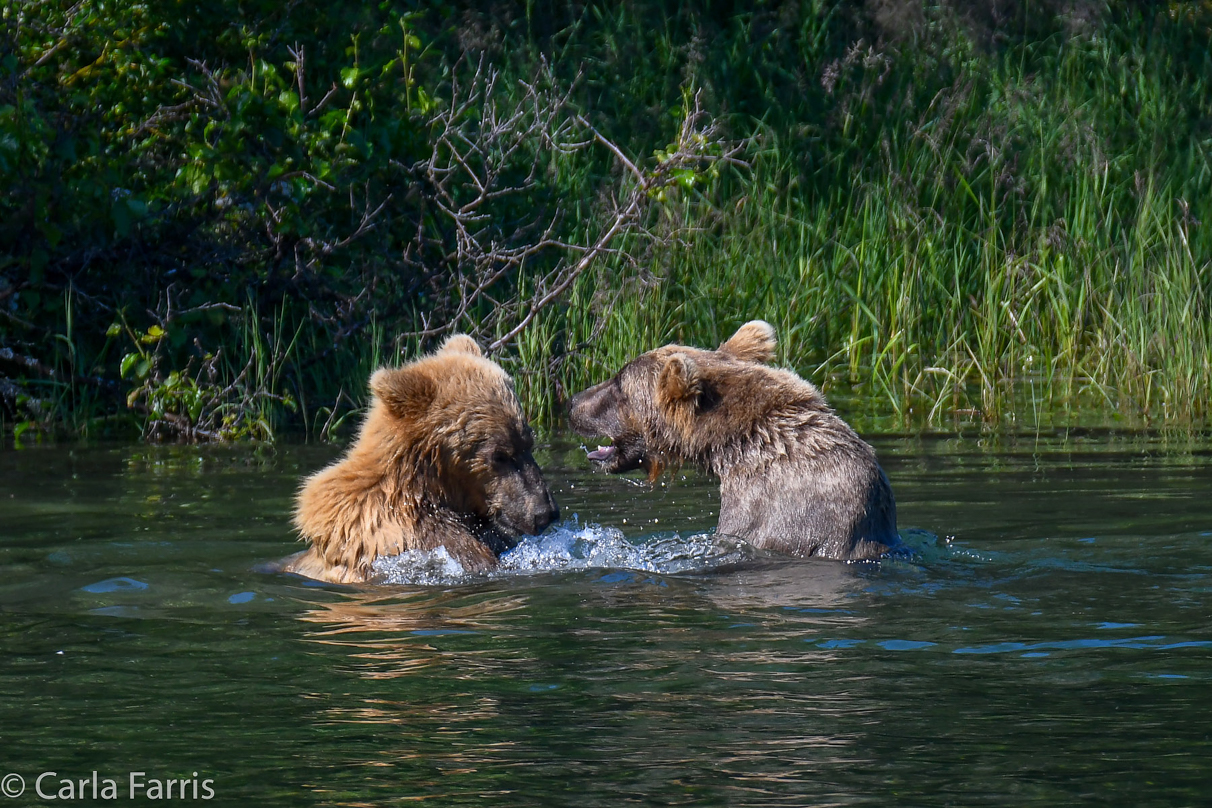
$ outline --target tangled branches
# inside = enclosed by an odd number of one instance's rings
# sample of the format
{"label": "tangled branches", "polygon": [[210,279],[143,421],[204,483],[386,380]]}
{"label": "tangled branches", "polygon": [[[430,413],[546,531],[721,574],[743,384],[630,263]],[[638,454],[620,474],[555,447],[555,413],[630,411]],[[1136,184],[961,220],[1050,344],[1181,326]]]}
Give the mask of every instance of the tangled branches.
{"label": "tangled branches", "polygon": [[[703,111],[698,93],[687,97],[676,139],[645,163],[631,158],[573,107],[570,89],[558,89],[546,66],[535,83],[521,83],[522,98],[506,102],[500,75],[481,64],[467,85],[453,85],[450,103],[434,116],[431,155],[409,168],[423,185],[428,210],[404,259],[429,285],[417,315],[419,327],[407,337],[428,338],[458,329],[478,336],[495,353],[517,338],[541,311],[554,304],[579,276],[605,255],[635,261],[636,255],[619,246],[633,239],[654,240],[675,236],[657,233],[650,225],[652,210],[675,189],[691,189],[705,172],[715,172],[721,164],[745,165],[738,157],[742,145],[723,140],[713,120]],[[558,198],[545,191],[548,175],[579,170],[585,173],[576,183],[587,192],[581,199]],[[598,198],[598,209],[577,218],[595,223],[574,237],[561,233],[587,198]],[[597,183],[583,166],[604,155],[614,167]]]}

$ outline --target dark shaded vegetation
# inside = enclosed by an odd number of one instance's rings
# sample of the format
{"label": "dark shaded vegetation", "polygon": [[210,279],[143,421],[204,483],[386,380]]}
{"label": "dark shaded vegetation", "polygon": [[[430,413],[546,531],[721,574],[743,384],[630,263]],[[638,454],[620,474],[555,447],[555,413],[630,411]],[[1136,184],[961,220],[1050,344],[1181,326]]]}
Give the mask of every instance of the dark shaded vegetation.
{"label": "dark shaded vegetation", "polygon": [[96,435],[133,429],[164,438],[265,437],[287,427],[325,435],[362,402],[370,369],[428,347],[454,329],[471,332],[515,373],[532,417],[550,422],[570,395],[644,350],[674,339],[710,346],[752,317],[770,319],[782,336],[781,358],[842,399],[850,391],[899,425],[976,418],[995,423],[1121,417],[1131,422],[1206,423],[1212,384],[1212,247],[1204,224],[1212,181],[1212,7],[1207,3],[994,2],[536,3],[516,5],[43,2],[0,0],[0,399],[7,424]]}

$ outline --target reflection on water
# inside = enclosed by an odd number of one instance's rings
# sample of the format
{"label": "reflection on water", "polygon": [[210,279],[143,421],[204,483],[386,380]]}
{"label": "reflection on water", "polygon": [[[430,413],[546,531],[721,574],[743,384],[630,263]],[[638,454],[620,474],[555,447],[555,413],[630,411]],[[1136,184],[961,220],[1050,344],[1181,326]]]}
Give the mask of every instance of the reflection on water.
{"label": "reflection on water", "polygon": [[547,448],[542,457],[568,522],[521,544],[492,576],[469,578],[437,556],[382,565],[379,587],[337,587],[259,570],[296,549],[287,520],[297,479],[335,456],[332,447],[283,447],[273,451],[148,447],[42,448],[0,455],[0,773],[121,776],[131,768],[183,777],[205,771],[224,805],[380,805],[424,799],[444,805],[570,805],[1065,804],[1200,805],[1209,789],[1207,721],[1212,661],[1211,455],[1206,440],[1108,434],[1040,439],[897,439],[876,443],[897,494],[905,553],[879,563],[843,564],[771,559],[712,533],[719,494],[712,482],[687,472],[652,486],[586,472],[575,446]]}
{"label": "reflection on water", "polygon": [[301,604],[306,606],[298,618],[317,626],[304,635],[309,641],[347,650],[349,658],[359,660],[358,673],[371,678],[389,678],[411,673],[442,662],[442,657],[425,638],[457,635],[490,634],[504,624],[503,617],[526,606],[526,596],[507,594],[468,601],[457,593],[430,589],[411,591],[355,591],[344,593],[337,599]]}

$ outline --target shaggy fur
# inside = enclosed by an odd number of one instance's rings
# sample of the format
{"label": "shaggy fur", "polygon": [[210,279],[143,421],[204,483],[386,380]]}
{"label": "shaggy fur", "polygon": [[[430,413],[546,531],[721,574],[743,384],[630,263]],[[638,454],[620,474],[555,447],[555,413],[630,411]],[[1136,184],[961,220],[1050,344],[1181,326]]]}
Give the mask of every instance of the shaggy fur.
{"label": "shaggy fur", "polygon": [[820,556],[836,559],[868,559],[880,556],[897,542],[894,495],[872,449],[829,408],[821,392],[793,372],[765,365],[773,358],[776,342],[772,326],[755,320],[743,326],[715,352],[672,344],[639,356],[609,380],[575,396],[571,404],[571,426],[582,435],[609,437],[613,444],[590,453],[589,458],[613,473],[644,469],[654,476],[667,464],[693,463],[721,479],[720,533],[740,537],[761,548],[797,556]]}
{"label": "shaggy fur", "polygon": [[499,554],[515,545],[517,535],[538,533],[558,517],[558,509],[531,455],[533,438],[509,378],[497,364],[483,357],[475,341],[463,335],[451,337],[440,351],[398,369],[378,369],[369,382],[374,399],[355,443],[341,460],[308,478],[299,493],[293,523],[312,547],[288,560],[285,570],[332,582],[355,583],[369,580],[375,558],[442,547],[466,569],[479,572],[495,566]]}

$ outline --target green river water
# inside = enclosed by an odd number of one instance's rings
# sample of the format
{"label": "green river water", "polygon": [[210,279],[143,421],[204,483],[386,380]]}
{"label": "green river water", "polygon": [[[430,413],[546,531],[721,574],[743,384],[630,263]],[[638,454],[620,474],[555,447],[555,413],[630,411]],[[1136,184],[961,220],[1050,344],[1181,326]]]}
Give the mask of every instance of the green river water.
{"label": "green river water", "polygon": [[[299,477],[333,460],[339,448],[285,445],[273,449],[122,446],[0,448],[0,778],[5,789],[25,788],[0,804],[206,803],[219,805],[734,806],[885,805],[1212,805],[1212,440],[1099,432],[999,438],[890,438],[874,441],[897,497],[907,557],[854,565],[763,558],[704,534],[715,524],[716,485],[690,473],[654,486],[591,473],[575,443],[558,443],[538,453],[563,512],[563,523],[517,548],[494,577],[468,580],[431,558],[387,571],[397,585],[359,589],[321,585],[265,569],[297,548],[288,518]],[[183,780],[170,799],[148,800],[150,781]],[[116,795],[92,797],[93,772],[100,787],[113,780]]]}

